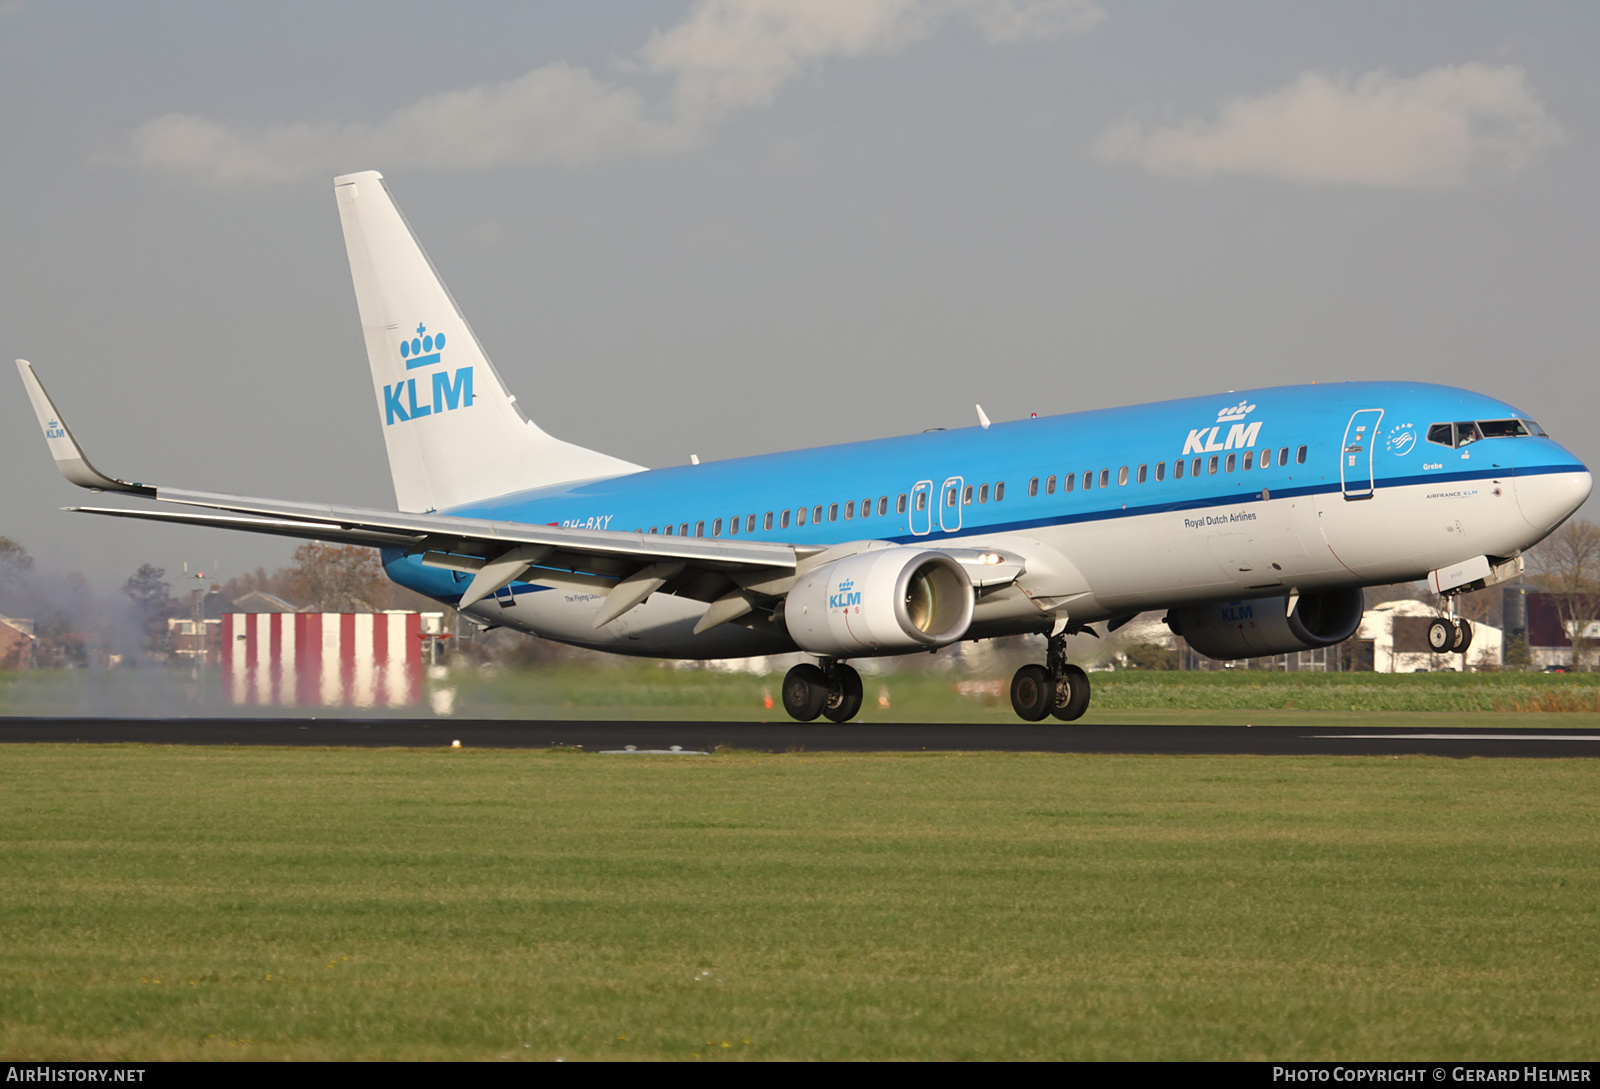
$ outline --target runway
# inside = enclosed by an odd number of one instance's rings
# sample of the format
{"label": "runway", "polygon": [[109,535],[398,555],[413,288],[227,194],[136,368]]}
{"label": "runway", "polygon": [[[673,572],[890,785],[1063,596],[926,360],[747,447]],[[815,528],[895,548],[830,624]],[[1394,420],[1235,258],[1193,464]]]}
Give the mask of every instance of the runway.
{"label": "runway", "polygon": [[182,719],[0,718],[0,743],[99,743],[440,748],[459,740],[464,748],[581,748],[590,752],[645,750],[815,752],[961,752],[984,751],[1170,755],[1430,755],[1452,757],[1600,757],[1600,731],[1576,729],[1333,729],[1313,726],[1280,727],[1042,724],[805,724],[790,722],[660,722],[517,720],[205,718]]}

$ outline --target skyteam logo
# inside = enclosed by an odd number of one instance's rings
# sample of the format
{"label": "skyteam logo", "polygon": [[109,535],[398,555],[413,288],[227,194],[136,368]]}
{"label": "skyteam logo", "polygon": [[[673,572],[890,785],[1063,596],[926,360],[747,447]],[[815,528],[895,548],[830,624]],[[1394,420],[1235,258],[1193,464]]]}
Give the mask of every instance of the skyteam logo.
{"label": "skyteam logo", "polygon": [[[431,401],[428,397],[428,385],[424,385],[423,400],[419,402],[416,376],[383,387],[385,426],[469,406],[473,403],[472,367],[468,366],[452,372],[442,369],[432,373]],[[408,371],[442,364],[446,340],[445,333],[429,333],[425,325],[418,323],[415,336],[401,342],[399,353]]]}
{"label": "skyteam logo", "polygon": [[847,578],[838,583],[837,592],[829,595],[829,609],[836,609],[847,608],[851,606],[859,606],[861,602],[861,593],[853,590],[853,580]]}
{"label": "skyteam logo", "polygon": [[[1261,420],[1256,420],[1247,424],[1243,422],[1256,407],[1245,399],[1234,405],[1226,406],[1219,410],[1216,419],[1216,426],[1206,426],[1189,432],[1183,451],[1184,455],[1250,448],[1255,445],[1261,426]],[[1229,426],[1225,439],[1219,440],[1224,425]]]}

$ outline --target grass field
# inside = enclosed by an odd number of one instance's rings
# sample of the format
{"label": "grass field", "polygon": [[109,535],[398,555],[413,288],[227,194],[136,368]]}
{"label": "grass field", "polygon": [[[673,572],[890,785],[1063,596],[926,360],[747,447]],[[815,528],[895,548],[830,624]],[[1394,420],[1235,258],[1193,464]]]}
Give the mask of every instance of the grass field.
{"label": "grass field", "polygon": [[1094,757],[1018,755],[613,757],[556,752],[6,746],[0,754],[0,1054],[13,1058],[843,1059],[848,1058],[1587,1059],[1600,1048],[1600,761]]}
{"label": "grass field", "polygon": [[[1416,714],[1448,715],[1457,725],[1476,720],[1495,725],[1600,725],[1600,674],[1472,674],[1274,673],[1244,670],[1208,672],[1108,672],[1091,674],[1095,698],[1086,722],[1151,721],[1291,723],[1310,713],[1323,717]],[[459,670],[427,682],[432,690],[449,690],[453,716],[468,718],[685,719],[758,720],[784,717],[778,701],[782,676],[672,668],[650,661],[611,659],[604,665],[562,664],[512,671]],[[182,671],[148,670],[0,673],[0,715],[154,715],[213,714],[227,711],[215,680],[201,690]],[[898,670],[875,675],[868,664],[862,722],[1014,722],[1008,699],[1009,668]],[[309,714],[314,710],[241,708],[242,713]],[[393,714],[392,709],[340,710],[338,714]],[[409,713],[430,714],[426,705]]]}

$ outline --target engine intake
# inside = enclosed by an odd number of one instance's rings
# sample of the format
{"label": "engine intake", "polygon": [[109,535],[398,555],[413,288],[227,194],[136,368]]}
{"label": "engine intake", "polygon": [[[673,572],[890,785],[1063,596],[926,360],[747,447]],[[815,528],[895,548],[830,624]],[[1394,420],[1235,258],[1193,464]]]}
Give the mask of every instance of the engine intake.
{"label": "engine intake", "polygon": [[839,657],[941,646],[961,638],[970,626],[975,602],[971,581],[958,561],[942,553],[909,547],[893,547],[868,551],[827,564],[801,577],[787,596],[783,616],[790,635],[801,648],[814,654]]}
{"label": "engine intake", "polygon": [[1166,620],[1170,628],[1198,652],[1214,659],[1227,660],[1290,653],[1334,645],[1347,639],[1358,630],[1364,610],[1364,595],[1359,587],[1302,595],[1292,613],[1287,615],[1288,598],[1284,596],[1190,607],[1170,611]]}

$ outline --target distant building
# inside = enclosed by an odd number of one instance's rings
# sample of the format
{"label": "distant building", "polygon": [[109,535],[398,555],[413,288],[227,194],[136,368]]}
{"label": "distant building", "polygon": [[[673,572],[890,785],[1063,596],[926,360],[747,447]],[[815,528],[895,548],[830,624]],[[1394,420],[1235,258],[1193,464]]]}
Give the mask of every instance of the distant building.
{"label": "distant building", "polygon": [[260,590],[252,590],[235,599],[227,611],[231,612],[252,614],[267,613],[293,613],[301,611],[297,607],[277,596]]}
{"label": "distant building", "polygon": [[[1563,595],[1541,592],[1530,592],[1525,595],[1528,648],[1532,667],[1538,669],[1553,666],[1580,668],[1593,665],[1600,640],[1600,594],[1578,595]],[[1575,640],[1583,652],[1583,662],[1575,661],[1574,644]]]}
{"label": "distant building", "polygon": [[168,618],[168,646],[174,662],[193,664],[202,655],[205,666],[215,666],[220,663],[222,617],[231,609],[233,603],[213,587],[201,597],[197,605],[191,600],[187,615]]}
{"label": "distant building", "polygon": [[422,699],[424,641],[437,641],[442,634],[443,614],[396,611],[380,613],[227,613],[221,620],[221,662],[225,697],[236,705],[394,707],[416,704]]}
{"label": "distant building", "polygon": [[1425,602],[1403,599],[1381,603],[1365,613],[1356,638],[1372,641],[1372,669],[1378,672],[1460,671],[1477,667],[1498,668],[1504,662],[1504,638],[1501,629],[1484,623],[1472,622],[1472,641],[1466,655],[1433,652],[1427,640],[1427,627],[1439,614],[1436,608]]}
{"label": "distant building", "polygon": [[0,670],[16,670],[34,668],[36,639],[33,619],[0,617]]}

